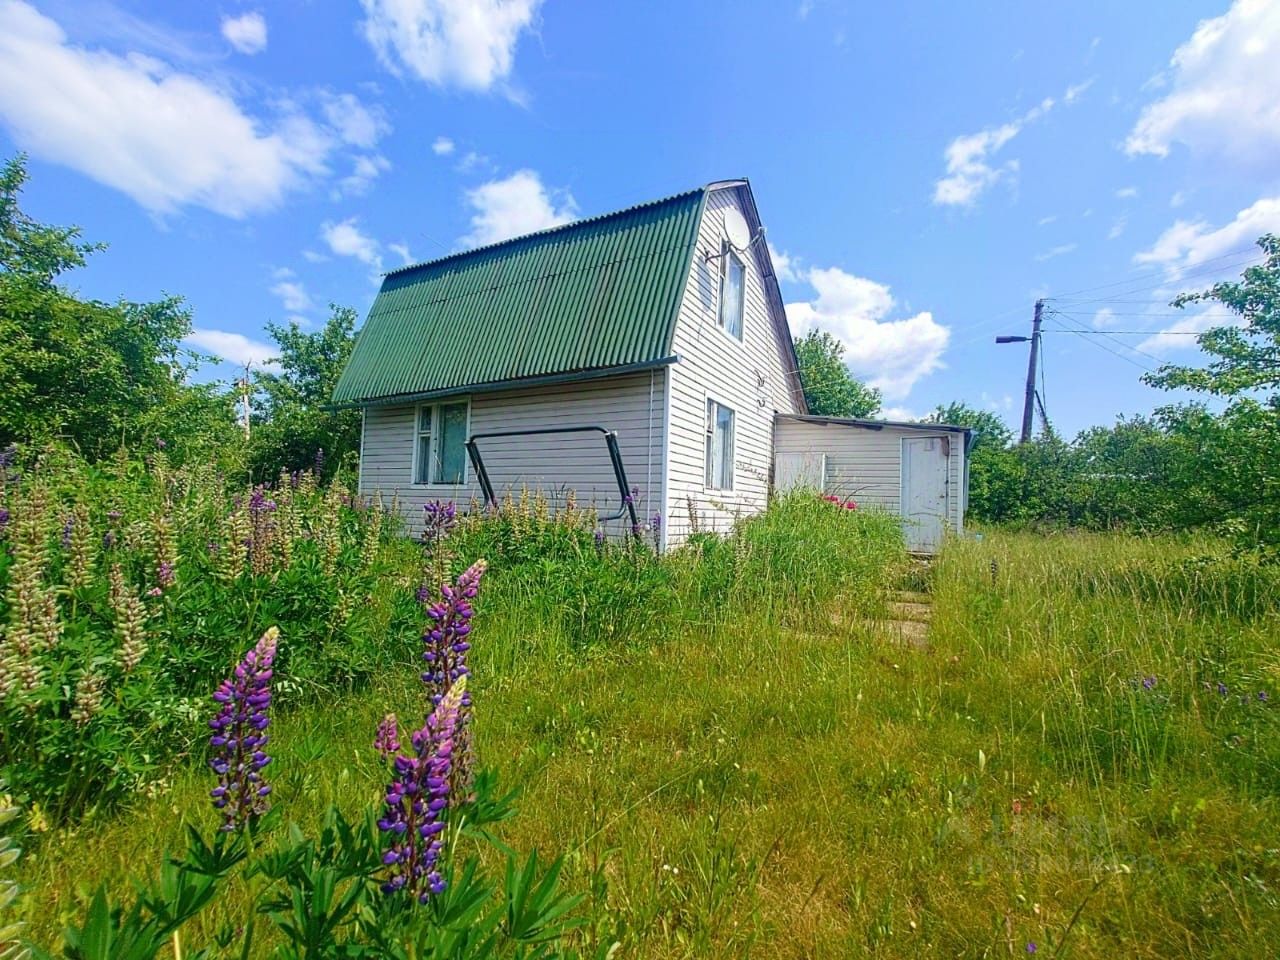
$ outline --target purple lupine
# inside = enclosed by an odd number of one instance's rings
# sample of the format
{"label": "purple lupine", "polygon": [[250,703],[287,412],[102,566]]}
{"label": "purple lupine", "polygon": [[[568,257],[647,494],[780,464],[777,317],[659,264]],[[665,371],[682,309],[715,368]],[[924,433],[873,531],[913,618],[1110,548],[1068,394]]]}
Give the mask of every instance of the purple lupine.
{"label": "purple lupine", "polygon": [[1145,676],[1141,682],[1141,686],[1146,690],[1150,691],[1156,686],[1158,681],[1155,676]]}
{"label": "purple lupine", "polygon": [[383,816],[378,820],[379,829],[391,836],[382,862],[390,868],[389,876],[380,889],[387,895],[405,891],[423,903],[444,890],[445,882],[437,868],[444,846],[440,835],[445,829],[444,815],[449,803],[450,784],[454,763],[454,741],[458,730],[466,683],[464,677],[458,680],[432,711],[423,727],[412,735],[412,755],[396,754],[392,764],[392,778],[385,795]]}
{"label": "purple lupine", "polygon": [[1222,681],[1218,681],[1216,685],[1216,690],[1219,695],[1224,697],[1228,695],[1229,689],[1227,685]]}
{"label": "purple lupine", "polygon": [[163,593],[163,589],[172,585],[175,581],[174,564],[169,561],[162,561],[157,568],[157,575],[158,587]]}
{"label": "purple lupine", "polygon": [[0,508],[0,534],[2,536],[11,519],[11,514],[9,509],[5,508]]}
{"label": "purple lupine", "polygon": [[1257,693],[1257,699],[1261,702],[1265,703],[1269,701],[1269,696],[1268,691],[1262,690]]}
{"label": "purple lupine", "polygon": [[263,750],[267,746],[272,670],[278,642],[278,628],[271,627],[235,668],[233,676],[223,681],[212,697],[220,706],[217,715],[208,722],[213,734],[209,741],[215,752],[209,764],[218,777],[218,784],[210,793],[214,807],[221,811],[224,819],[222,830],[234,831],[265,812],[270,788],[260,773],[271,759]]}
{"label": "purple lupine", "polygon": [[[470,632],[470,621],[474,612],[471,602],[478,594],[480,581],[487,567],[486,561],[481,558],[459,576],[455,584],[441,584],[441,600],[428,607],[427,616],[433,623],[423,635],[424,651],[422,656],[428,667],[421,675],[423,682],[427,685],[434,704],[439,704],[452,685],[467,674],[466,653],[470,647],[467,637]],[[463,707],[469,706],[469,698],[464,698]]]}
{"label": "purple lupine", "polygon": [[73,515],[68,515],[64,520],[61,536],[60,544],[63,549],[68,549],[71,545],[75,523],[75,519]]}
{"label": "purple lupine", "polygon": [[315,454],[314,461],[314,473],[317,480],[322,476],[325,464],[325,453],[323,448],[318,448]]}
{"label": "purple lupine", "polygon": [[399,731],[397,716],[393,713],[387,713],[377,728],[373,746],[385,760],[389,758],[400,750]]}
{"label": "purple lupine", "polygon": [[601,528],[597,528],[593,534],[595,546],[599,549],[603,548],[605,543],[606,537],[605,531]]}
{"label": "purple lupine", "polygon": [[424,526],[422,538],[423,542],[433,546],[436,545],[451,533],[456,525],[456,507],[454,501],[444,501],[436,500],[424,504]]}

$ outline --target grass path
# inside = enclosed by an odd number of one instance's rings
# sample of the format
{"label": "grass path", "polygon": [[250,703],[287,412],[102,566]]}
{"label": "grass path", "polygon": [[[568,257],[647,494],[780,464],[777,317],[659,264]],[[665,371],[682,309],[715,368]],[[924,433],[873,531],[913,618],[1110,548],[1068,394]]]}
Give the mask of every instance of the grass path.
{"label": "grass path", "polygon": [[[477,665],[478,740],[485,762],[522,790],[519,815],[501,829],[505,843],[568,855],[567,885],[588,893],[586,943],[622,943],[618,957],[1024,956],[1028,943],[1048,957],[1268,956],[1280,936],[1276,723],[1252,691],[1279,678],[1274,614],[1216,615],[1203,594],[1172,592],[1133,571],[1189,556],[1192,547],[1090,538],[1056,544],[1050,555],[1034,537],[995,536],[954,546],[932,572],[928,644],[896,643],[875,626],[852,618],[693,631],[652,645],[587,655],[541,653],[496,676]],[[185,822],[209,823],[203,773],[193,768],[122,817],[50,839],[22,864],[28,919],[47,943],[60,918],[101,879],[117,884],[159,845],[176,845]],[[284,718],[276,731],[277,802],[299,817],[331,800],[352,813],[377,800],[380,775],[369,740],[387,708],[412,716],[419,692],[393,677],[377,691]],[[1204,689],[1206,650],[1232,691],[1230,699]],[[1158,676],[1154,692],[1131,681]]]}

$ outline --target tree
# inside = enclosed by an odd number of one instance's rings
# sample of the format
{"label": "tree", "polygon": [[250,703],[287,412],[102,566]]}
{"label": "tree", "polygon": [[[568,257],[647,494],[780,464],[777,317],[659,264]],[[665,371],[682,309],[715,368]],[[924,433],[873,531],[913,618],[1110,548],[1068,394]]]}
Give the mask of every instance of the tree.
{"label": "tree", "polygon": [[882,400],[881,391],[862,383],[852,376],[843,360],[844,346],[827,331],[812,330],[805,336],[794,340],[803,392],[811,414],[822,416],[857,418],[873,417],[880,411]]}
{"label": "tree", "polygon": [[1238,396],[1249,391],[1277,391],[1280,387],[1280,238],[1269,233],[1256,242],[1265,254],[1264,263],[1246,268],[1241,281],[1219,282],[1205,291],[1180,295],[1170,305],[1180,309],[1195,303],[1218,303],[1241,319],[1240,325],[1216,325],[1197,336],[1198,345],[1211,358],[1205,367],[1193,367],[1167,364],[1143,378],[1148,384],[1162,388],[1183,388],[1225,396]]}
{"label": "tree", "polygon": [[62,275],[82,265],[102,245],[82,242],[78,228],[41,225],[22,211],[19,201],[28,174],[21,155],[0,167],[0,368],[4,373],[4,388],[0,392],[0,448],[11,442],[38,443],[56,439],[72,442],[88,459],[100,458],[124,444],[163,439],[178,453],[187,448],[221,445],[231,437],[230,405],[215,385],[191,386],[187,380],[200,361],[181,345],[191,328],[191,315],[180,299],[170,297],[151,303],[80,300],[57,283]]}
{"label": "tree", "polygon": [[331,315],[321,330],[308,333],[292,322],[286,326],[268,322],[267,331],[281,350],[276,361],[280,371],[262,371],[255,375],[254,426],[251,438],[251,461],[254,478],[262,480],[273,479],[281,469],[295,470],[315,465],[319,450],[325,474],[331,474],[343,460],[359,452],[361,417],[359,410],[336,411],[325,409],[354,347],[357,315],[352,308],[331,305]]}

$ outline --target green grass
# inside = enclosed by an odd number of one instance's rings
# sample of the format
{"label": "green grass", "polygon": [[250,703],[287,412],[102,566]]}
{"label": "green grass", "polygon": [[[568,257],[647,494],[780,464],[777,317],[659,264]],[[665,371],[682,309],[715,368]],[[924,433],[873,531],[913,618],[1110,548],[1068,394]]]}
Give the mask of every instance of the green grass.
{"label": "green grass", "polygon": [[[566,887],[587,893],[585,944],[621,942],[619,957],[1010,955],[1035,942],[1042,956],[1268,956],[1279,938],[1280,706],[1258,700],[1259,690],[1280,698],[1280,588],[1274,572],[1235,560],[1203,561],[1218,545],[1108,536],[1001,535],[950,544],[928,578],[934,617],[926,651],[900,645],[875,625],[880,595],[905,576],[890,545],[833,544],[830,530],[794,535],[802,516],[783,512],[735,541],[708,544],[632,577],[630,603],[649,603],[648,612],[606,643],[607,623],[572,605],[573,590],[622,589],[599,571],[567,585],[572,549],[541,573],[525,561],[496,566],[480,600],[473,682],[482,761],[522,791],[519,816],[501,825],[501,839],[516,848],[567,854]],[[99,881],[125,890],[128,875],[180,843],[184,823],[212,824],[203,771],[185,767],[122,815],[43,838],[19,865],[32,936],[46,944]],[[282,717],[274,729],[276,802],[306,827],[330,801],[353,813],[378,801],[382,774],[369,742],[378,719],[388,708],[413,717],[420,697],[409,666],[368,692]],[[233,895],[196,925],[191,944],[241,905]]]}

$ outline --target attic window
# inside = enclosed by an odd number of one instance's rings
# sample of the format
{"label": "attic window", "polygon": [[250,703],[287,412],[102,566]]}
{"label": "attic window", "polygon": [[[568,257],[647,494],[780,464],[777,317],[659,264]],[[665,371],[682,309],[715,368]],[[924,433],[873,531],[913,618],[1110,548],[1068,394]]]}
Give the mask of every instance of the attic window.
{"label": "attic window", "polygon": [[717,322],[720,327],[740,341],[743,336],[745,269],[744,261],[726,242],[722,248],[720,294]]}

